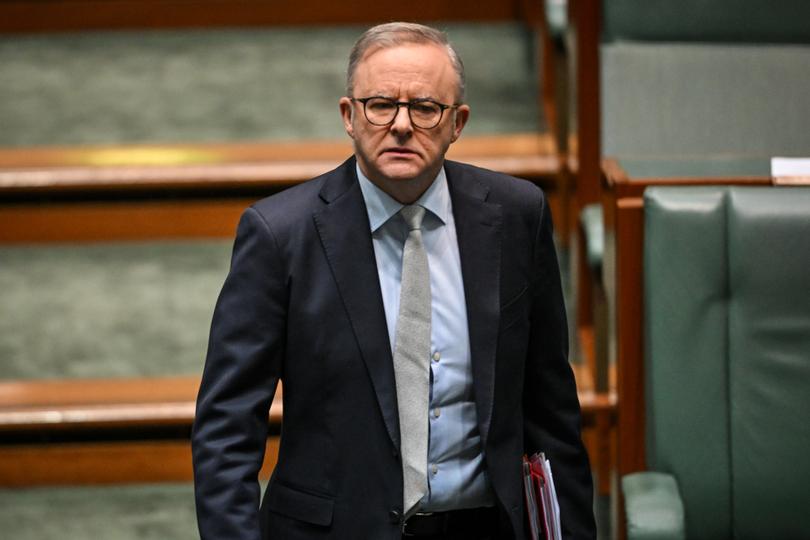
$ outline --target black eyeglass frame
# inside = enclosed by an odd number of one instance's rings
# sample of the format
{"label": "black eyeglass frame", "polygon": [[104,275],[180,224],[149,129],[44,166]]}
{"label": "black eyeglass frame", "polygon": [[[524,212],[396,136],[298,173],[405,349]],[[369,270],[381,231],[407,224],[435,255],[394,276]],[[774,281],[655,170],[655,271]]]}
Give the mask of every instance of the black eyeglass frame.
{"label": "black eyeglass frame", "polygon": [[[364,115],[367,121],[371,124],[379,127],[388,126],[394,123],[399,112],[400,107],[407,107],[409,119],[412,125],[418,128],[427,130],[436,128],[442,121],[444,111],[448,109],[458,109],[462,104],[444,104],[428,98],[417,99],[408,101],[397,101],[391,98],[384,96],[377,95],[362,98],[348,97],[353,102],[357,102],[362,103]],[[396,111],[390,121],[383,123],[377,123],[370,120],[366,110],[366,106],[367,102],[374,99],[382,99],[388,101],[396,107]],[[438,119],[435,124],[429,127],[419,126],[413,119],[411,112],[411,106],[420,103],[430,103],[440,107],[440,113]]]}

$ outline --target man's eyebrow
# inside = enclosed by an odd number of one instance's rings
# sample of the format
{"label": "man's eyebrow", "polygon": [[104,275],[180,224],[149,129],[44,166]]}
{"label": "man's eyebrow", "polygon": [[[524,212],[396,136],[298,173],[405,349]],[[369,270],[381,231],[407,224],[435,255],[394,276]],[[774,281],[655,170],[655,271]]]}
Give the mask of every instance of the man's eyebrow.
{"label": "man's eyebrow", "polygon": [[[440,102],[437,98],[431,95],[424,95],[411,98],[408,102],[429,101]],[[388,99],[394,101],[401,101],[385,93],[372,93],[367,97],[372,97],[383,98]]]}

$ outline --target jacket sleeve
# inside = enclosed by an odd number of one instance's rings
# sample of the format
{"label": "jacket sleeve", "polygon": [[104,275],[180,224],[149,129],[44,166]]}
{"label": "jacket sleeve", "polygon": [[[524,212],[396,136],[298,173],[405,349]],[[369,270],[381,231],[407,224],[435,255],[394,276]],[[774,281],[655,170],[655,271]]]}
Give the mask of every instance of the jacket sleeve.
{"label": "jacket sleeve", "polygon": [[238,227],[230,269],[215,308],[204,371],[198,396],[192,441],[196,507],[201,540],[260,540],[259,510],[260,491],[257,476],[263,460],[268,432],[268,414],[280,376],[285,343],[287,291],[283,259],[277,241],[267,223],[255,209],[250,208],[243,214]]}
{"label": "jacket sleeve", "polygon": [[560,504],[563,538],[588,539],[596,538],[595,522],[593,513],[592,484],[589,462],[581,437],[580,409],[574,377],[568,361],[568,346],[567,323],[558,262],[553,241],[552,220],[544,198],[534,244],[534,272],[530,336],[524,383],[524,450],[528,455],[542,450],[550,461]]}

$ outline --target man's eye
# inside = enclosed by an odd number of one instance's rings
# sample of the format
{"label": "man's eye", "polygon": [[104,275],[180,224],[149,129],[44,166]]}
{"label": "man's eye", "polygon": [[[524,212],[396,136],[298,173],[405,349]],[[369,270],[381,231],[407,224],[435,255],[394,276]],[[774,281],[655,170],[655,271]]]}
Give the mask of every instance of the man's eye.
{"label": "man's eye", "polygon": [[376,112],[380,112],[389,111],[396,107],[392,102],[386,101],[372,101],[368,103],[368,107],[372,109],[372,110]]}
{"label": "man's eye", "polygon": [[430,115],[434,114],[438,111],[438,107],[434,104],[429,102],[419,102],[411,105],[411,109],[418,114],[423,115]]}

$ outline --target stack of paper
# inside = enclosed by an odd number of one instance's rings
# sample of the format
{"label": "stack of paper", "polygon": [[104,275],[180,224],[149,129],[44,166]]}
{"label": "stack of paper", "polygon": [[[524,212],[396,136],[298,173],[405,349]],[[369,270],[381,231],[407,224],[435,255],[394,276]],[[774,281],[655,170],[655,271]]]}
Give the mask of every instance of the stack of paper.
{"label": "stack of paper", "polygon": [[561,540],[560,512],[550,464],[543,453],[536,453],[531,458],[523,457],[524,491],[531,540]]}

